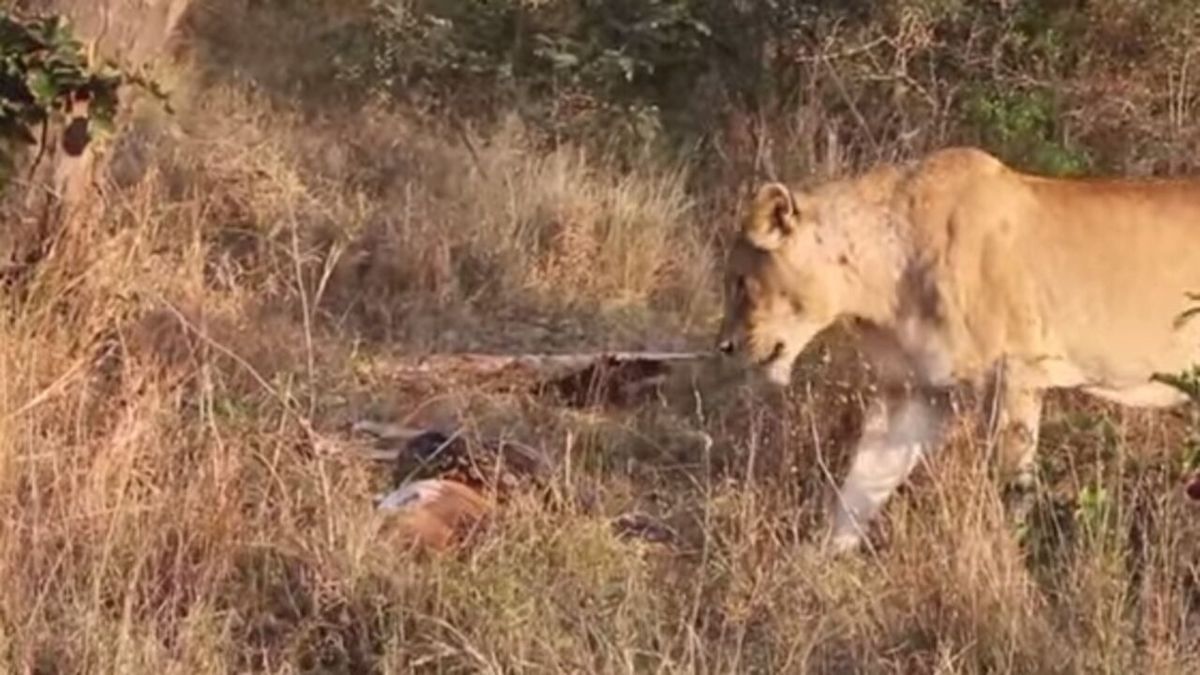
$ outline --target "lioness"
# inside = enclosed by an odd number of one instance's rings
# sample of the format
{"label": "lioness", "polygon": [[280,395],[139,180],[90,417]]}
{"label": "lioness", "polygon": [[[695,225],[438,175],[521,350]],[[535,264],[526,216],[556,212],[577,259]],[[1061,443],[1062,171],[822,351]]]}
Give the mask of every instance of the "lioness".
{"label": "lioness", "polygon": [[725,314],[717,347],[727,355],[737,355],[772,382],[787,385],[795,359],[814,336],[839,319],[850,319],[881,380],[880,395],[867,415],[847,476],[838,491],[829,543],[839,552],[859,546],[863,530],[926,450],[938,442],[947,411],[946,388],[959,383],[982,387],[993,403],[997,450],[1015,493],[1027,495],[1036,478],[1034,457],[1044,390],[1073,387],[1130,406],[1159,407],[1181,403],[1184,396],[1151,376],[1179,372],[1200,360],[1200,322],[1182,320],[1191,292],[1200,291],[1200,180],[1055,179],[1021,173],[981,150],[951,147],[908,165],[882,165],[856,178],[832,181],[803,192],[775,182],[759,188],[725,264]]}

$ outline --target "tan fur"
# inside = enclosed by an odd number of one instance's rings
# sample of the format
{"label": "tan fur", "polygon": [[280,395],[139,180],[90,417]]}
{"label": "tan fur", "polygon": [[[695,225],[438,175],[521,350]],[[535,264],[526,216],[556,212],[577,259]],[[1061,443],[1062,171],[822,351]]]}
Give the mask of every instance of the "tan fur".
{"label": "tan fur", "polygon": [[1054,179],[1020,173],[979,149],[953,148],[936,152],[909,166],[882,166],[856,178],[830,182],[805,192],[770,183],[759,190],[726,263],[726,309],[720,344],[725,352],[739,354],[779,385],[787,383],[795,359],[814,336],[839,319],[854,319],[888,391],[867,423],[851,473],[840,492],[833,533],[839,549],[858,544],[858,526],[871,519],[922,452],[936,443],[946,407],[923,397],[959,382],[986,386],[996,402],[999,451],[1022,485],[1031,482],[1043,390],[1074,387],[1103,398],[1134,406],[1167,406],[1184,400],[1178,392],[1150,379],[1156,374],[1178,373],[1200,360],[1200,322],[1177,321],[1190,304],[1187,293],[1200,291],[1200,180]]}
{"label": "tan fur", "polygon": [[448,551],[460,542],[464,534],[477,525],[492,511],[492,505],[488,500],[470,487],[456,481],[443,479],[430,479],[408,484],[391,495],[386,509],[391,515],[390,529],[419,549],[434,551]]}

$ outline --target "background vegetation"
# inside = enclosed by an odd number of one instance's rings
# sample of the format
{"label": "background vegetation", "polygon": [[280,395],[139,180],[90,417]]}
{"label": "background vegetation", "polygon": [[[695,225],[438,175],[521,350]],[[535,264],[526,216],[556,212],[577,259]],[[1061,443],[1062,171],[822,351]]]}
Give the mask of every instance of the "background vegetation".
{"label": "background vegetation", "polygon": [[[889,508],[874,553],[829,563],[807,545],[857,422],[868,375],[835,333],[811,350],[788,397],[769,398],[728,374],[700,367],[674,376],[659,397],[631,410],[572,411],[471,373],[405,371],[405,358],[433,351],[707,347],[719,312],[715,268],[745,191],[764,176],[814,180],[958,142],[978,143],[1022,167],[1052,173],[1166,174],[1197,170],[1195,3],[1184,0],[805,0],[168,0],[136,6],[116,0],[8,1],[10,11],[65,13],[88,49],[163,84],[174,113],[142,89],[122,89],[113,134],[97,135],[81,156],[62,151],[67,119],[49,124],[46,156],[19,152],[0,209],[0,574],[0,668],[8,672],[1195,672],[1199,651],[1197,515],[1178,486],[1197,458],[1192,410],[1150,414],[1055,396],[1043,431],[1046,493],[1023,543],[1015,540],[989,481],[984,442],[966,422]],[[354,457],[346,424],[362,416],[465,427],[471,443],[496,430],[541,445],[557,464],[548,500],[514,494],[494,526],[462,554],[433,558],[408,552],[371,508],[388,472]],[[631,508],[653,513],[679,531],[672,548],[617,538],[608,518]]]}

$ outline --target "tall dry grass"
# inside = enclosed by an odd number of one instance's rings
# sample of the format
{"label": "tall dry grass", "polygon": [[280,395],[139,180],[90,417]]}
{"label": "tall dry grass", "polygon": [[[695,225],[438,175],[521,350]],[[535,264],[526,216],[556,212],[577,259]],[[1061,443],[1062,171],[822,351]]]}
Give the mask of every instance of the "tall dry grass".
{"label": "tall dry grass", "polygon": [[[92,209],[0,304],[0,664],[6,672],[802,672],[941,673],[1194,672],[1197,662],[1197,515],[1175,487],[1189,420],[1056,399],[1049,406],[1044,455],[1049,488],[1022,543],[1008,526],[989,478],[982,442],[966,422],[890,506],[874,551],[835,561],[810,544],[857,420],[866,375],[836,335],[805,362],[794,393],[780,401],[706,372],[684,373],[661,400],[629,411],[582,413],[471,381],[406,375],[395,370],[395,356],[435,349],[558,349],[702,344],[717,313],[712,238],[729,214],[704,213],[684,187],[687,167],[646,165],[628,173],[577,149],[538,150],[516,122],[462,139],[378,106],[313,117],[240,85],[180,77],[180,114],[175,119],[140,111],[113,148]],[[372,508],[372,495],[386,487],[386,472],[349,453],[344,424],[362,415],[462,423],[472,432],[499,429],[543,446],[559,467],[549,486],[555,501],[517,494],[470,549],[448,557],[417,556]],[[609,516],[634,508],[654,513],[680,532],[673,549],[622,540],[609,528]],[[1079,498],[1097,485],[1109,492],[1092,503]]]}

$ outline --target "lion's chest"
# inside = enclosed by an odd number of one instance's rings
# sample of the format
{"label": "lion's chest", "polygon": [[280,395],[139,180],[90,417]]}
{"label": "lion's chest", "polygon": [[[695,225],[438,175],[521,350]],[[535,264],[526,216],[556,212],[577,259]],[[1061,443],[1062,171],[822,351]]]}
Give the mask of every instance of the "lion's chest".
{"label": "lion's chest", "polygon": [[859,335],[865,352],[879,376],[891,381],[908,380],[931,386],[949,386],[965,375],[970,376],[957,364],[946,337],[936,325],[917,316],[901,317],[891,326],[882,326],[868,322],[857,323],[855,328]]}
{"label": "lion's chest", "polygon": [[895,331],[898,342],[918,379],[925,384],[944,386],[951,385],[959,374],[946,338],[938,328],[930,322],[918,317],[910,317],[901,320],[897,325]]}

